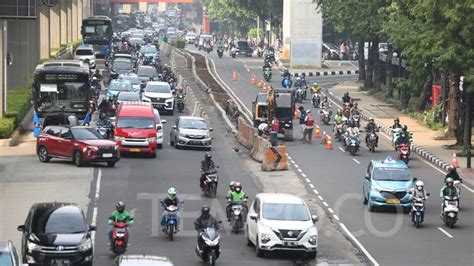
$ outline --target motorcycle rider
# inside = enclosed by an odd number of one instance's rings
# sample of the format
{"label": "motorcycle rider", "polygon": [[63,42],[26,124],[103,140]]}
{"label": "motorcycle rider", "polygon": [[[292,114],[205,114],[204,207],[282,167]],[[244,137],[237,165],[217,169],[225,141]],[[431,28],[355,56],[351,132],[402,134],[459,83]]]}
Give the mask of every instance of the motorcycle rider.
{"label": "motorcycle rider", "polygon": [[366,125],[365,130],[367,134],[365,140],[367,145],[369,137],[369,136],[372,131],[375,135],[376,139],[375,146],[376,148],[378,146],[378,142],[379,138],[377,134],[375,134],[375,133],[379,131],[378,126],[375,124],[374,119],[375,118],[371,117],[370,116],[368,124]]}
{"label": "motorcycle rider", "polygon": [[[242,191],[242,186],[240,182],[236,182],[234,185],[234,190],[230,195],[228,199],[228,204],[226,208],[227,220],[230,221],[231,212],[233,204],[237,204],[245,203],[248,197],[246,193]],[[246,205],[242,204],[243,208],[246,209]],[[246,217],[243,215],[247,212],[242,213],[242,217]]]}
{"label": "motorcycle rider", "polygon": [[350,103],[351,101],[351,97],[349,96],[349,92],[348,92],[344,93],[344,94],[342,98],[343,103]]}
{"label": "motorcycle rider", "polygon": [[316,94],[316,93],[319,94],[321,89],[320,89],[318,84],[317,82],[313,82],[311,89],[310,87],[311,93]]}
{"label": "motorcycle rider", "polygon": [[93,78],[95,77],[96,78],[100,81],[99,82],[101,81],[103,77],[102,76],[100,73],[100,70],[98,69],[96,69],[92,77]]}
{"label": "motorcycle rider", "polygon": [[203,188],[204,188],[204,181],[206,177],[206,173],[208,173],[212,171],[215,171],[216,166],[213,160],[212,161],[212,156],[209,152],[205,154],[205,158],[202,162],[201,160],[201,168],[200,187]]}
{"label": "motorcycle rider", "polygon": [[282,75],[283,78],[291,78],[291,74],[287,68],[286,69],[285,67],[284,72]]}
{"label": "motorcycle rider", "polygon": [[306,111],[305,111],[303,106],[299,106],[298,109],[300,113],[299,122],[301,137],[300,141],[302,141],[305,139],[303,138],[306,122]]}
{"label": "motorcycle rider", "polygon": [[[175,206],[179,208],[181,204],[181,200],[177,197],[177,192],[176,188],[172,187],[170,187],[167,192],[167,197],[160,201],[161,206],[165,209],[164,210],[161,217],[161,221],[160,223],[163,228],[163,231],[167,230],[166,229],[166,216],[168,212],[167,212],[166,208],[170,206]],[[176,213],[176,230],[178,230],[180,223],[180,215],[178,210]]]}
{"label": "motorcycle rider", "polygon": [[[113,224],[116,222],[120,222],[127,223],[129,227],[134,223],[134,219],[130,214],[129,212],[125,210],[125,204],[121,201],[119,201],[116,205],[116,210],[113,211],[109,217],[107,223],[112,226],[110,229],[109,227],[108,233],[109,247],[112,248],[112,243],[113,241],[112,236],[113,232]],[[128,228],[125,228],[127,237],[126,242],[127,244],[128,242],[129,236],[129,232]]]}
{"label": "motorcycle rider", "polygon": [[356,101],[353,105],[353,106],[350,111],[351,113],[351,115],[360,115],[360,109],[358,108],[358,104]]}
{"label": "motorcycle rider", "polygon": [[219,228],[219,223],[210,213],[210,207],[204,205],[201,209],[201,215],[194,221],[194,225],[195,229],[199,233],[197,239],[198,245],[197,247],[199,251],[202,251],[202,248],[204,244],[202,238],[200,234],[202,229],[211,228],[215,228],[217,231]]}
{"label": "motorcycle rider", "polygon": [[334,120],[335,124],[337,125],[341,123],[342,123],[342,117],[343,119],[342,110],[340,109],[338,109],[335,115]]}
{"label": "motorcycle rider", "polygon": [[229,190],[226,195],[226,199],[229,200],[231,198],[231,194],[235,191],[235,187],[236,181],[232,180],[229,184]]}
{"label": "motorcycle rider", "polygon": [[445,177],[445,183],[448,178],[452,178],[455,182],[457,180],[461,181],[462,179],[457,172],[457,170],[455,166],[451,165],[448,169],[448,172]]}
{"label": "motorcycle rider", "polygon": [[331,106],[330,102],[328,100],[327,96],[324,96],[320,104],[320,108],[325,109],[330,108]]}
{"label": "motorcycle rider", "polygon": [[345,140],[346,146],[349,146],[350,144],[350,137],[354,136],[357,137],[358,137],[359,133],[359,130],[352,121],[348,120],[347,125],[347,127],[345,133]]}
{"label": "motorcycle rider", "polygon": [[402,128],[402,124],[401,126],[399,118],[395,118],[394,121],[394,123],[391,127],[392,130],[399,128]]}
{"label": "motorcycle rider", "polygon": [[460,195],[458,190],[454,185],[454,179],[450,177],[449,176],[446,180],[445,185],[441,188],[440,193],[440,197],[442,204],[441,211],[443,214],[444,204],[444,197],[447,196],[452,197]]}
{"label": "motorcycle rider", "polygon": [[412,188],[413,198],[421,198],[424,202],[428,197],[428,193],[425,191],[424,186],[424,182],[420,180],[417,180],[415,183],[413,190]]}
{"label": "motorcycle rider", "polygon": [[396,146],[398,151],[398,147],[402,144],[410,144],[410,140],[407,135],[406,133],[402,132],[401,132],[399,137],[396,141],[395,144],[395,148]]}

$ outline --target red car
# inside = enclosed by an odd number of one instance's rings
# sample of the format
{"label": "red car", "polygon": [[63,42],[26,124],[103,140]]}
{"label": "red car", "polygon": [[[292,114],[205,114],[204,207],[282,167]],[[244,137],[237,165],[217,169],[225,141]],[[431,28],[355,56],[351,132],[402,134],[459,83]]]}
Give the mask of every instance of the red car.
{"label": "red car", "polygon": [[113,141],[107,140],[102,138],[95,129],[81,126],[47,126],[37,139],[37,143],[36,147],[39,160],[44,163],[49,162],[52,157],[61,158],[72,159],[75,164],[79,167],[91,162],[107,162],[109,167],[113,167],[120,158],[120,154],[118,149],[118,145]]}

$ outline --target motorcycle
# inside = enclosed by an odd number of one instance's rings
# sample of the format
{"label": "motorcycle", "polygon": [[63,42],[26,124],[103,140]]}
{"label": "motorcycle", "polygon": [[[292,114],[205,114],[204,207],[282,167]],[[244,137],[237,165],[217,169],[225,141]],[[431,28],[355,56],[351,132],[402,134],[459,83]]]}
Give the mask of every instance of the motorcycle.
{"label": "motorcycle", "polygon": [[272,69],[270,68],[265,68],[264,72],[263,73],[264,78],[266,82],[270,82],[270,81],[272,77]]}
{"label": "motorcycle", "polygon": [[397,129],[392,129],[391,132],[392,146],[396,147],[395,146],[395,143],[399,136],[401,131],[402,131],[402,128],[395,128]]}
{"label": "motorcycle", "polygon": [[127,231],[128,223],[124,222],[116,222],[113,224],[112,239],[112,251],[113,251],[115,255],[119,255],[124,254],[127,248],[127,241],[128,235]]}
{"label": "motorcycle", "polygon": [[100,136],[105,139],[110,139],[110,138],[114,131],[113,128],[113,123],[109,120],[111,119],[101,119],[97,121],[96,126],[97,126],[97,130]]}
{"label": "motorcycle", "polygon": [[259,46],[257,49],[257,55],[260,59],[263,55],[264,53],[264,50]]}
{"label": "motorcycle", "polygon": [[230,52],[233,59],[234,58],[235,58],[237,54],[237,51],[235,47],[233,47]]}
{"label": "motorcycle", "polygon": [[177,213],[179,209],[179,206],[170,205],[165,208],[166,212],[167,212],[165,218],[166,224],[164,228],[164,233],[168,235],[170,241],[172,241],[174,237],[174,235],[177,231],[179,225],[177,223]]}
{"label": "motorcycle", "polygon": [[180,94],[177,96],[177,100],[176,102],[178,110],[181,113],[184,109],[184,95]]}
{"label": "motorcycle", "polygon": [[226,42],[224,45],[224,51],[228,51],[229,47],[229,46]]}
{"label": "motorcycle", "polygon": [[[412,208],[410,214],[412,221],[417,229],[420,225],[424,220],[424,217],[425,203],[424,199],[420,198],[413,198]],[[427,196],[429,196],[429,193],[427,193]]]}
{"label": "motorcycle", "polygon": [[314,108],[319,108],[321,100],[321,97],[319,93],[314,93],[312,99],[312,103]]}
{"label": "motorcycle", "polygon": [[246,209],[245,202],[234,202],[232,203],[231,212],[231,219],[230,223],[232,228],[235,234],[238,234],[240,229],[242,229],[244,225],[244,221],[242,217],[244,216],[244,209]]}
{"label": "motorcycle", "polygon": [[354,124],[356,127],[360,127],[360,115],[358,114],[353,114],[352,116],[352,120]]}
{"label": "motorcycle", "polygon": [[332,111],[331,110],[323,109],[319,111],[319,115],[320,119],[325,125],[329,125],[330,120],[332,113]]}
{"label": "motorcycle", "polygon": [[207,227],[209,228],[204,229],[198,234],[201,239],[204,245],[200,248],[198,244],[195,249],[197,257],[199,257],[205,262],[212,266],[215,266],[216,261],[220,254],[220,236],[215,228]]}
{"label": "motorcycle", "polygon": [[444,196],[444,204],[443,202],[441,217],[443,221],[448,227],[453,228],[458,219],[459,205],[459,200],[458,196]]}
{"label": "motorcycle", "polygon": [[299,103],[303,103],[303,91],[301,87],[299,87],[296,89],[295,96],[295,102]]}
{"label": "motorcycle", "polygon": [[371,131],[367,133],[368,135],[367,139],[366,144],[369,150],[370,151],[374,153],[377,142],[377,136],[375,132],[373,131]]}
{"label": "motorcycle", "polygon": [[350,152],[351,155],[355,155],[359,150],[359,140],[357,135],[351,135],[350,137],[349,135],[348,143],[346,143],[346,150]]}
{"label": "motorcycle", "polygon": [[287,77],[284,77],[281,83],[282,83],[282,87],[283,87],[289,90],[290,88],[291,90],[292,85],[292,81],[290,77],[286,76]]}
{"label": "motorcycle", "polygon": [[340,142],[344,140],[344,135],[342,133],[343,124],[337,124],[336,126],[335,124],[334,131],[335,139],[339,141]]}
{"label": "motorcycle", "polygon": [[218,179],[217,172],[212,172],[214,173],[206,173],[205,176],[203,191],[206,196],[211,198],[215,198],[217,194]]}
{"label": "motorcycle", "polygon": [[217,53],[220,59],[221,58],[222,58],[224,51],[222,48],[218,48],[220,49],[217,49]]}
{"label": "motorcycle", "polygon": [[403,161],[406,165],[408,165],[410,152],[410,144],[400,144],[398,148],[398,159]]}

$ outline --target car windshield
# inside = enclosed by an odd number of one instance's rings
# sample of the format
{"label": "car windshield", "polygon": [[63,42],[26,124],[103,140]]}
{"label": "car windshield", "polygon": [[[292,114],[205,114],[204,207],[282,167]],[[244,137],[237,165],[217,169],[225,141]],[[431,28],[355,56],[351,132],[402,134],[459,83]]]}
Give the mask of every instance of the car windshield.
{"label": "car windshield", "polygon": [[265,219],[271,220],[290,221],[306,221],[310,220],[309,213],[305,205],[301,204],[274,203],[264,203],[262,211],[263,217]]}
{"label": "car windshield", "polygon": [[152,46],[145,46],[141,48],[140,51],[142,53],[156,53],[157,49],[156,51],[156,47]]}
{"label": "car windshield", "polygon": [[161,93],[171,93],[171,91],[169,85],[164,84],[162,85],[157,85],[153,84],[152,86],[151,84],[147,86],[146,91],[146,92]]}
{"label": "car windshield", "polygon": [[101,139],[101,137],[95,129],[91,128],[71,128],[72,134],[75,140],[92,140]]}
{"label": "car windshield", "polygon": [[181,119],[180,122],[179,127],[185,129],[197,129],[206,130],[207,128],[207,124],[205,121],[197,119]]}
{"label": "car windshield", "polygon": [[150,67],[142,66],[143,67],[139,67],[137,73],[138,76],[147,77],[153,77],[157,75],[157,73],[154,67]]}
{"label": "car windshield", "polygon": [[135,45],[144,43],[144,41],[142,39],[138,38],[132,38],[128,41],[133,45]]}
{"label": "car windshield", "polygon": [[138,101],[140,100],[140,96],[136,93],[120,93],[117,98],[118,101]]}
{"label": "car windshield", "polygon": [[374,169],[373,174],[373,179],[379,181],[410,181],[411,179],[411,175],[407,168],[384,167],[378,167]]}
{"label": "car windshield", "polygon": [[123,79],[124,80],[129,81],[133,84],[131,85],[139,85],[141,83],[137,76],[133,75],[134,76],[128,75],[124,75],[122,76],[122,75],[118,77]]}
{"label": "car windshield", "polygon": [[116,81],[112,81],[109,86],[109,90],[114,91],[131,91],[133,90],[132,85],[129,81],[124,81],[120,82]]}
{"label": "car windshield", "polygon": [[152,118],[140,117],[120,117],[118,120],[117,124],[117,128],[127,128],[146,129],[153,129],[154,127],[154,122]]}
{"label": "car windshield", "polygon": [[132,65],[131,62],[127,61],[114,61],[112,69],[115,70],[130,70],[132,69]]}
{"label": "car windshield", "polygon": [[13,266],[12,258],[11,257],[9,253],[4,252],[0,252],[0,265],[5,266]]}
{"label": "car windshield", "polygon": [[37,234],[63,234],[82,233],[86,232],[87,228],[85,219],[80,212],[76,211],[76,207],[74,212],[64,212],[59,210],[66,208],[70,209],[73,207],[59,207],[46,210],[42,212],[37,212],[33,218],[32,225],[32,233]]}
{"label": "car windshield", "polygon": [[89,56],[93,55],[93,51],[90,49],[77,49],[76,51],[76,55],[81,56]]}

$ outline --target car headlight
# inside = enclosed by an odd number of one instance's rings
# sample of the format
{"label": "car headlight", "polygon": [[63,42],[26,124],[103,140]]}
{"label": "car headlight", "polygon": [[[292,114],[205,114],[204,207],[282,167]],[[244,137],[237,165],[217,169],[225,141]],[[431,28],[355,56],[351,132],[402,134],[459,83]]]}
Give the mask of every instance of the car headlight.
{"label": "car headlight", "polygon": [[142,98],[142,102],[143,101],[151,102],[150,98],[146,97],[148,96],[143,96]]}
{"label": "car headlight", "polygon": [[164,101],[166,102],[172,102],[173,100],[173,98],[169,98]]}
{"label": "car headlight", "polygon": [[147,138],[147,141],[150,142],[156,142],[157,138],[155,137],[150,137],[152,138]]}
{"label": "car headlight", "polygon": [[382,188],[374,186],[373,187],[372,185],[371,190],[378,192],[381,192],[382,190]]}
{"label": "car headlight", "polygon": [[86,152],[87,150],[94,151],[98,151],[98,147],[92,146],[88,146],[83,148],[83,152]]}
{"label": "car headlight", "polygon": [[155,138],[160,139],[164,138],[163,137],[163,135],[162,134],[158,134],[157,132],[157,137]]}
{"label": "car headlight", "polygon": [[114,141],[122,141],[124,138],[123,137],[115,136],[114,137]]}
{"label": "car headlight", "polygon": [[271,240],[269,236],[267,234],[263,233],[260,235],[260,240],[263,244],[267,243]]}
{"label": "car headlight", "polygon": [[88,250],[92,248],[92,242],[89,240],[83,244],[78,246],[78,248],[80,251],[84,251]]}
{"label": "car headlight", "polygon": [[28,251],[41,251],[42,249],[42,247],[41,246],[36,244],[32,242],[27,241],[29,242],[27,242],[27,247]]}
{"label": "car headlight", "polygon": [[115,144],[114,149],[116,152],[119,148],[119,146],[117,145],[116,146]]}
{"label": "car headlight", "polygon": [[316,235],[312,235],[309,239],[309,240],[308,242],[312,245],[317,245],[318,236]]}

